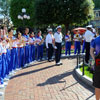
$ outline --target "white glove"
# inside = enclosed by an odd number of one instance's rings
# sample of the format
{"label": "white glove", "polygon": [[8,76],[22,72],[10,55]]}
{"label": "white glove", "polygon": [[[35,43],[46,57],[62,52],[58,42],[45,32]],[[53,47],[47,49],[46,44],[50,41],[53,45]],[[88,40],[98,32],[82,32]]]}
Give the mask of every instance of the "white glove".
{"label": "white glove", "polygon": [[54,45],[54,49],[57,49],[56,45],[55,47]]}

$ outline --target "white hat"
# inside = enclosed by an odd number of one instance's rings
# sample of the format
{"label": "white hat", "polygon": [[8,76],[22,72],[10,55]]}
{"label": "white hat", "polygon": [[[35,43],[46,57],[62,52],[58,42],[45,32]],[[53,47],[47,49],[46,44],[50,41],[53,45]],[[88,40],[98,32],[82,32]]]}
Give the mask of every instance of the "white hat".
{"label": "white hat", "polygon": [[47,29],[48,32],[52,32],[53,31],[52,28]]}
{"label": "white hat", "polygon": [[62,28],[60,24],[59,27],[58,25],[56,29]]}
{"label": "white hat", "polygon": [[89,26],[85,26],[88,28],[92,28],[92,25],[87,25]]}

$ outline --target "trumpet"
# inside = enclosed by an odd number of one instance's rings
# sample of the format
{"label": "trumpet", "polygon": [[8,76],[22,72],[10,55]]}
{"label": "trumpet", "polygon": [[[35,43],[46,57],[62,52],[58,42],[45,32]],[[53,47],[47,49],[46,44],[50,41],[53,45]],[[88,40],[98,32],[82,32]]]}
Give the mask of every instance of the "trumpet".
{"label": "trumpet", "polygon": [[46,37],[44,34],[44,37],[39,44],[39,45],[43,44],[44,41]]}
{"label": "trumpet", "polygon": [[79,34],[76,34],[76,38],[79,38]]}

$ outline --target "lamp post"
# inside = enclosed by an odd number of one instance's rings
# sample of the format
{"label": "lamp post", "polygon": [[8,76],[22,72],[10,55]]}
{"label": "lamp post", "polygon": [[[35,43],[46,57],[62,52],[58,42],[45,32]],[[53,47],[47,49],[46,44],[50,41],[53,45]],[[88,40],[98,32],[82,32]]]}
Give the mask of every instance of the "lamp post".
{"label": "lamp post", "polygon": [[30,19],[30,17],[27,13],[26,15],[26,9],[24,8],[22,8],[22,14],[20,15],[18,15],[18,19],[23,21],[23,27],[25,25],[24,21],[25,19],[28,20]]}

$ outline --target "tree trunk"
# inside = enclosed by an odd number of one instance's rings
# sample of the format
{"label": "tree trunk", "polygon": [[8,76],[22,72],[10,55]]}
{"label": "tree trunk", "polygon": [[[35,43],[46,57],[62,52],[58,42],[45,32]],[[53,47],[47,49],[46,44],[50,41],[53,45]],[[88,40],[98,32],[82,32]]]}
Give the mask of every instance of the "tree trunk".
{"label": "tree trunk", "polygon": [[65,33],[67,33],[69,29],[69,23],[66,23],[65,26]]}

